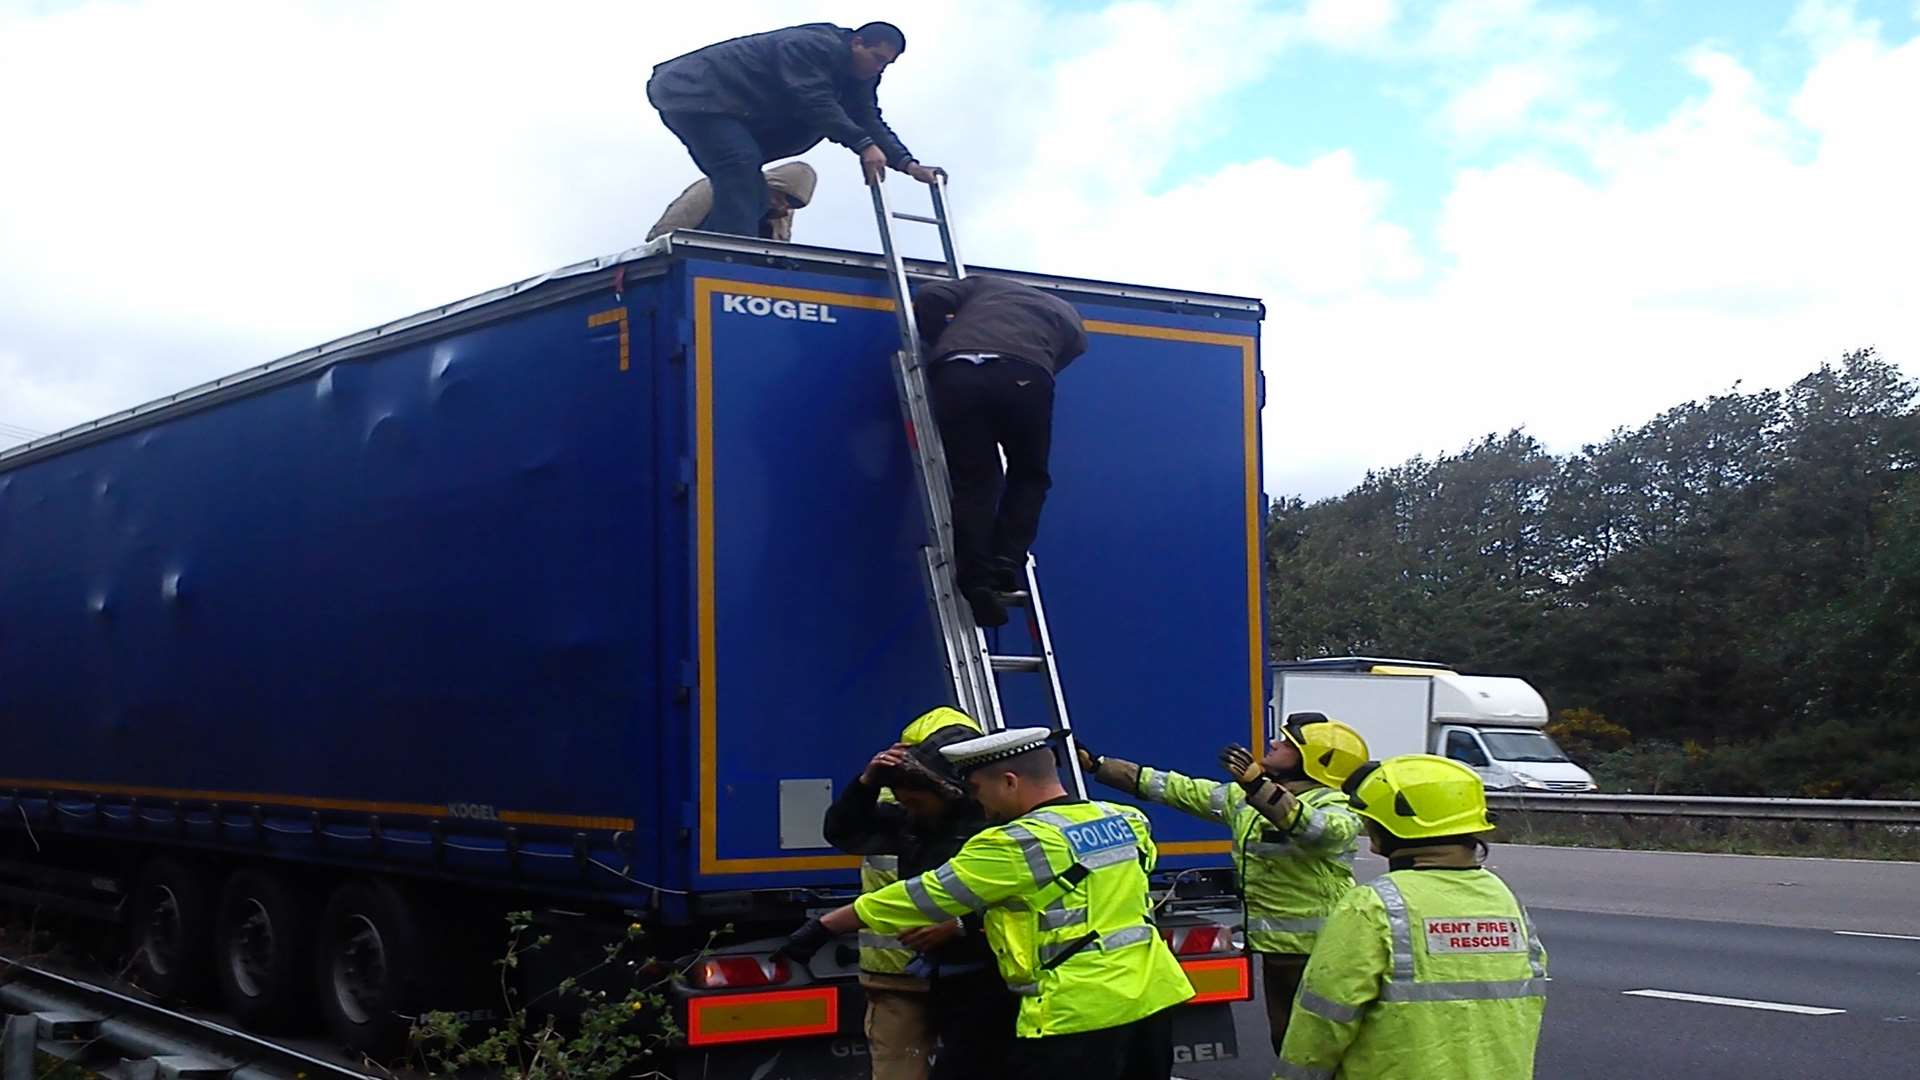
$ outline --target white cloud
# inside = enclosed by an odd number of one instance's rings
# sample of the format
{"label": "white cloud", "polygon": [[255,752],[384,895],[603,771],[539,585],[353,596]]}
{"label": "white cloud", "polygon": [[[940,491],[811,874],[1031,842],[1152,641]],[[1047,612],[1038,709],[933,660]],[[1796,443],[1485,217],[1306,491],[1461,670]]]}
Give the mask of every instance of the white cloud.
{"label": "white cloud", "polygon": [[1803,39],[1817,51],[1824,52],[1848,41],[1860,38],[1877,38],[1880,24],[1873,20],[1863,20],[1858,16],[1856,0],[1802,0],[1790,17],[1787,27],[1788,32]]}
{"label": "white cloud", "polygon": [[1278,491],[1322,477],[1344,460],[1358,468],[1461,446],[1474,434],[1522,425],[1562,450],[1647,418],[1665,406],[1732,385],[1781,385],[1850,347],[1872,344],[1912,371],[1920,367],[1920,279],[1910,271],[1911,252],[1920,247],[1920,140],[1903,114],[1920,95],[1920,38],[1897,48],[1855,41],[1823,56],[1784,112],[1734,57],[1702,50],[1687,61],[1705,91],[1652,129],[1596,133],[1591,170],[1579,174],[1523,155],[1458,177],[1436,235],[1449,261],[1428,292],[1410,298],[1362,292],[1335,306],[1278,295],[1269,332],[1270,377],[1281,373],[1295,401],[1354,403],[1344,414],[1313,405],[1269,420],[1269,475]]}
{"label": "white cloud", "polygon": [[1498,66],[1450,100],[1444,112],[1448,127],[1458,135],[1477,137],[1523,128],[1537,103],[1561,90],[1566,84],[1565,70],[1541,63],[1515,63]]}
{"label": "white cloud", "polygon": [[1310,0],[1305,10],[1306,35],[1314,41],[1336,47],[1354,47],[1376,42],[1394,25],[1399,13],[1395,0]]}

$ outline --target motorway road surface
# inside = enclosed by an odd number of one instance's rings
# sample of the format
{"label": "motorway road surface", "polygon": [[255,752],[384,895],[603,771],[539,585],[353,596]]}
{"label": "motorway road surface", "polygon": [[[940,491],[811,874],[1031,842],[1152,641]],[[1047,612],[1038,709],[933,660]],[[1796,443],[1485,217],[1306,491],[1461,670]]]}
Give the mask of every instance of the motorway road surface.
{"label": "motorway road surface", "polygon": [[[1499,845],[1489,861],[1530,907],[1548,950],[1551,985],[1536,1074],[1542,1080],[1889,1080],[1920,1077],[1920,864],[1571,849]],[[1241,1057],[1232,1063],[1179,1065],[1175,1074],[1194,1080],[1266,1080],[1272,1071],[1262,1007],[1255,1001],[1235,1007]],[[1363,855],[1356,876],[1368,879],[1385,869],[1383,860]],[[1731,999],[1733,1003],[1701,1001],[1668,995]]]}

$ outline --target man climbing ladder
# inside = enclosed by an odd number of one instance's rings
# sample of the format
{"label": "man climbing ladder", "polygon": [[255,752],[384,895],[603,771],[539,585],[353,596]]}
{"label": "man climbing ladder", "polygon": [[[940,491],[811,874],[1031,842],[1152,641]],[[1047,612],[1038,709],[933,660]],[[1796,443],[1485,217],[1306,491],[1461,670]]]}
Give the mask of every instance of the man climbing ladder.
{"label": "man climbing ladder", "polygon": [[[980,627],[996,627],[1008,621],[1002,596],[1022,590],[1022,573],[1051,481],[1049,468],[1055,377],[1087,349],[1083,320],[1071,304],[1037,289],[998,277],[974,276],[922,286],[914,296],[915,317],[925,344],[934,413],[945,450],[951,489],[957,585]],[[1003,479],[1000,454],[1004,451],[1006,464]]]}
{"label": "man climbing ladder", "polygon": [[[1063,749],[1075,796],[1086,797],[1034,560],[1027,552],[1048,484],[1046,463],[1051,431],[1052,375],[1086,349],[1086,337],[1077,312],[1066,301],[1006,280],[970,278],[958,254],[947,210],[944,175],[931,184],[933,216],[892,212],[883,185],[870,185],[901,336],[894,371],[927,527],[927,541],[922,548],[929,603],[943,646],[955,705],[993,731],[1007,729],[996,678],[1001,673],[1039,674],[1046,678],[1054,732]],[[926,284],[916,298],[891,227],[895,218],[936,226],[942,243],[947,280]],[[984,626],[1002,626],[1009,602],[1026,607],[1036,652],[1004,655],[992,651]],[[1025,494],[1011,506],[999,494],[999,452],[1002,445],[1024,471]],[[933,374],[942,368],[960,372],[954,380],[940,379],[950,390],[937,402]],[[951,431],[961,462],[950,481],[946,442]],[[959,522],[956,503],[968,506],[968,521]],[[995,549],[996,517],[1009,519],[997,530],[1001,546]]]}

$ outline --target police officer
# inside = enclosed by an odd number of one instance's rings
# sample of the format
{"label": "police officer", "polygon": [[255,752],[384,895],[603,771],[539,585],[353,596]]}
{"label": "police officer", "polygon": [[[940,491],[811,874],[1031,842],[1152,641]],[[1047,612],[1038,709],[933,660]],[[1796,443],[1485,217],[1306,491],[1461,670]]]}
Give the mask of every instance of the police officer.
{"label": "police officer", "polygon": [[1046,728],[1023,728],[999,732],[943,748],[991,819],[1003,823],[976,834],[953,859],[930,872],[895,883],[802,926],[781,950],[802,961],[834,936],[863,928],[891,934],[980,911],[1004,980],[1022,998],[1015,1026],[1016,1047],[1004,1075],[1015,1080],[1169,1080],[1172,1066],[1171,1008],[1193,996],[1192,986],[1152,922],[1147,879],[1158,857],[1143,813],[1131,807],[1075,799],[1062,788]]}
{"label": "police officer", "polygon": [[1362,765],[1344,784],[1353,809],[1365,818],[1374,850],[1389,860],[1388,874],[1348,892],[1329,917],[1307,967],[1275,1074],[1276,1080],[1525,1080],[1531,1076],[1545,1001],[1546,956],[1530,919],[1507,885],[1479,864],[1486,847],[1479,836],[1491,829],[1482,783],[1467,765],[1432,755],[1407,755]]}
{"label": "police officer", "polygon": [[1090,752],[1081,743],[1082,766],[1110,786],[1227,826],[1233,835],[1233,855],[1243,897],[1247,948],[1260,955],[1264,995],[1273,1050],[1277,1056],[1287,1028],[1293,999],[1324,918],[1354,884],[1351,867],[1361,826],[1338,785],[1369,757],[1365,742],[1355,730],[1316,712],[1290,715],[1261,760],[1236,743],[1222,750],[1221,759],[1237,783],[1217,783]]}
{"label": "police officer", "polygon": [[[863,929],[859,934],[860,981],[868,1004],[865,1025],[874,1080],[934,1080],[988,1075],[1004,1066],[1018,1004],[999,977],[978,914],[893,935]],[[829,844],[862,858],[862,893],[874,893],[904,876],[913,877],[942,865],[988,823],[940,748],[981,735],[978,723],[964,713],[943,706],[918,717],[901,732],[899,742],[878,754],[827,811],[823,831]]]}

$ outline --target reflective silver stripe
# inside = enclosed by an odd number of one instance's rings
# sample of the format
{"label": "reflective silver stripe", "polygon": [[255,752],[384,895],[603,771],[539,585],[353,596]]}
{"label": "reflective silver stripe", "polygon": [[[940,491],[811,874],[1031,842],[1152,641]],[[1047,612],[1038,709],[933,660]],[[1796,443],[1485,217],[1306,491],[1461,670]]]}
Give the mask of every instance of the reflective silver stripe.
{"label": "reflective silver stripe", "polygon": [[859,948],[867,949],[904,950],[905,947],[898,937],[880,934],[876,932],[861,930],[858,935]]}
{"label": "reflective silver stripe", "polygon": [[1299,830],[1298,835],[1303,842],[1310,843],[1317,842],[1326,832],[1328,825],[1328,815],[1323,809],[1315,808],[1305,818],[1304,824]]}
{"label": "reflective silver stripe", "polygon": [[1024,827],[1016,823],[1006,826],[1002,831],[1019,845],[1036,885],[1043,885],[1051,881],[1055,875],[1047,858],[1045,851],[1035,836]]}
{"label": "reflective silver stripe", "polygon": [[1521,905],[1521,917],[1527,928],[1529,952],[1529,961],[1533,976],[1537,979],[1543,979],[1547,976],[1544,961],[1544,950],[1533,922],[1525,906]]}
{"label": "reflective silver stripe", "polygon": [[1038,810],[1023,816],[1061,828],[1065,828],[1081,823],[1073,819],[1050,810]]}
{"label": "reflective silver stripe", "polygon": [[1214,787],[1209,800],[1209,812],[1215,819],[1224,819],[1229,797],[1229,789],[1224,783]]}
{"label": "reflective silver stripe", "polygon": [[[1121,929],[1101,936],[1083,946],[1078,946],[1078,951],[1110,951],[1149,942],[1157,933],[1152,926],[1140,925]],[[1076,942],[1070,941],[1043,946],[1039,950],[1042,963],[1047,963],[1075,948]]]}
{"label": "reflective silver stripe", "polygon": [[1090,869],[1098,869],[1135,860],[1140,856],[1137,846],[1127,846],[1094,852],[1081,859],[1080,863]]}
{"label": "reflective silver stripe", "polygon": [[1347,1005],[1332,1001],[1303,986],[1299,991],[1296,1000],[1298,1005],[1305,1010],[1335,1023],[1347,1024],[1357,1022],[1363,1013],[1363,1007]]}
{"label": "reflective silver stripe", "polygon": [[[1042,946],[1039,950],[1039,956],[1043,965],[1052,963],[1056,959],[1074,948],[1074,942],[1064,942]],[[1079,947],[1078,951],[1099,950],[1100,942],[1096,940]]]}
{"label": "reflective silver stripe", "polygon": [[1168,774],[1164,771],[1155,771],[1151,777],[1147,780],[1143,794],[1150,799],[1156,801],[1164,801],[1168,780]]}
{"label": "reflective silver stripe", "polygon": [[1337,856],[1338,861],[1350,867],[1355,863],[1357,856],[1357,847],[1350,847]]}
{"label": "reflective silver stripe", "polygon": [[1403,983],[1390,981],[1382,984],[1380,996],[1381,1001],[1408,1002],[1490,1000],[1545,996],[1547,980],[1542,977],[1518,980],[1496,981],[1424,982]]}
{"label": "reflective silver stripe", "polygon": [[1389,921],[1392,940],[1392,970],[1390,979],[1410,981],[1415,977],[1415,965],[1408,908],[1403,895],[1389,876],[1384,875],[1367,883],[1381,899]]}
{"label": "reflective silver stripe", "polygon": [[1150,926],[1143,925],[1126,928],[1104,935],[1098,944],[1104,950],[1112,950],[1151,941],[1157,932]]}
{"label": "reflective silver stripe", "polygon": [[1043,930],[1056,930],[1072,926],[1085,924],[1090,916],[1087,908],[1056,908],[1040,912],[1038,916],[1038,927]]}
{"label": "reflective silver stripe", "polygon": [[1275,1080],[1332,1080],[1333,1070],[1296,1065],[1282,1058],[1276,1061],[1273,1076]]}
{"label": "reflective silver stripe", "polygon": [[985,910],[988,905],[969,887],[960,878],[949,862],[937,868],[933,873],[934,881],[942,887],[954,900],[970,910],[976,912]]}
{"label": "reflective silver stripe", "polygon": [[1245,928],[1248,932],[1310,933],[1317,933],[1324,924],[1324,918],[1291,918],[1255,916],[1246,919]]}
{"label": "reflective silver stripe", "polygon": [[869,867],[880,872],[897,873],[899,860],[897,855],[876,855],[865,855],[864,860]]}
{"label": "reflective silver stripe", "polygon": [[1008,990],[1019,996],[1039,996],[1040,990],[1037,983],[1024,983],[1022,984],[1008,984]]}
{"label": "reflective silver stripe", "polygon": [[924,875],[905,880],[904,886],[909,897],[920,912],[936,923],[945,923],[954,917],[948,913],[935,902],[928,891],[924,882]]}
{"label": "reflective silver stripe", "polygon": [[1247,854],[1259,856],[1276,856],[1293,854],[1295,850],[1290,844],[1263,842],[1251,842],[1246,844],[1244,849]]}

